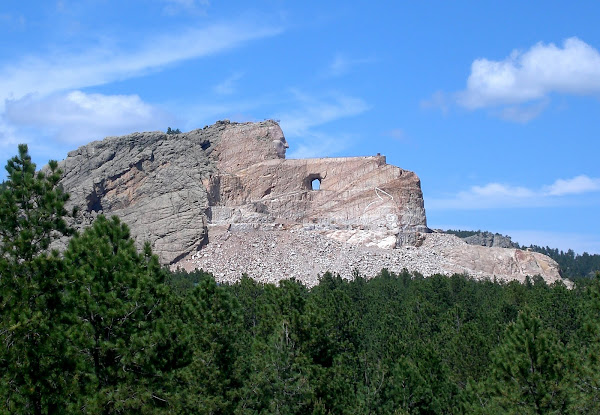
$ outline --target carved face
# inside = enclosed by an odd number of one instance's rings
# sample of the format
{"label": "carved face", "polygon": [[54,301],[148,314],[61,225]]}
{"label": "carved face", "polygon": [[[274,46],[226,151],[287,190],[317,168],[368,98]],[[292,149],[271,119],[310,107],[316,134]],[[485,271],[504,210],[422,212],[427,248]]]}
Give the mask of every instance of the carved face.
{"label": "carved face", "polygon": [[289,146],[284,136],[282,134],[281,137],[277,138],[278,139],[273,140],[273,145],[279,158],[285,158],[286,149],[290,147]]}

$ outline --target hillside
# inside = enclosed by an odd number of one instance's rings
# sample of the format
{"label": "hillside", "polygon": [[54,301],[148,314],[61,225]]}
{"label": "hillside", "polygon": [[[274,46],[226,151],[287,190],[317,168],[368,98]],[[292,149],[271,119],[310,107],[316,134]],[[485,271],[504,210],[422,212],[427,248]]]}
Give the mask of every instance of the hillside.
{"label": "hillside", "polygon": [[501,245],[540,253],[549,257],[556,261],[560,267],[562,276],[569,279],[588,278],[594,277],[596,273],[600,272],[600,255],[596,254],[589,254],[585,252],[582,254],[577,254],[571,249],[564,251],[555,248],[536,246],[538,245],[521,246],[515,242],[508,236],[498,234],[485,231],[449,230],[442,231],[459,237],[469,244],[489,246],[496,246]]}

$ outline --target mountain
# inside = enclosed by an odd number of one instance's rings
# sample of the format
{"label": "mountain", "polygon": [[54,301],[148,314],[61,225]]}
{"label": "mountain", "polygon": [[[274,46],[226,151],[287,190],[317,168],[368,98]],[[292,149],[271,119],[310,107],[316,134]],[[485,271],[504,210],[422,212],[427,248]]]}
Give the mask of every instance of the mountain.
{"label": "mountain", "polygon": [[561,280],[557,263],[545,255],[521,250],[469,245],[456,236],[433,232],[428,228],[420,180],[415,173],[387,164],[384,156],[301,159],[285,159],[287,142],[277,122],[239,123],[220,121],[214,125],[180,134],[167,134],[160,132],[137,133],[93,142],[70,153],[60,165],[64,172],[61,184],[71,195],[70,205],[80,208],[76,226],[87,227],[98,214],[117,215],[130,226],[132,234],[139,245],[148,240],[163,263],[174,267],[209,269],[219,280],[237,280],[244,272],[257,279],[272,281],[295,277],[312,286],[323,272],[329,270],[350,278],[355,270],[369,277],[384,267],[398,272],[405,268],[427,275],[438,273],[467,273],[475,277],[524,281],[526,276],[541,275],[548,283]]}

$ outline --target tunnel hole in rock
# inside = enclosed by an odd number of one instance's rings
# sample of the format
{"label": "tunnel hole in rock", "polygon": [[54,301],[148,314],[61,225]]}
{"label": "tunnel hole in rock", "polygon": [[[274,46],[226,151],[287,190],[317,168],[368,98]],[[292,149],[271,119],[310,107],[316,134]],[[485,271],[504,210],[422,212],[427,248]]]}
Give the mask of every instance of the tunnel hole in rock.
{"label": "tunnel hole in rock", "polygon": [[322,178],[320,174],[309,174],[304,181],[305,187],[309,190],[320,190],[322,181]]}
{"label": "tunnel hole in rock", "polygon": [[311,190],[320,190],[321,180],[317,178],[316,178],[312,180],[311,185]]}

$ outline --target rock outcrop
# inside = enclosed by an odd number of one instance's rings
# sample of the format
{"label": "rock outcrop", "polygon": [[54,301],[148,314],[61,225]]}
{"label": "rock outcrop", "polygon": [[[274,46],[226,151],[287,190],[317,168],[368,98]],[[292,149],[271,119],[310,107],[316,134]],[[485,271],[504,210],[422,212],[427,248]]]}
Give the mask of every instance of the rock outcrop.
{"label": "rock outcrop", "polygon": [[[415,174],[387,164],[384,156],[344,158],[285,160],[287,143],[279,126],[273,120],[259,123],[235,123],[223,122],[184,134],[137,133],[122,137],[112,137],[86,145],[70,153],[59,166],[66,172],[61,184],[71,195],[71,204],[78,205],[82,210],[81,226],[87,226],[96,214],[117,215],[130,225],[133,235],[139,243],[148,241],[164,263],[173,263],[207,243],[209,225],[226,225],[238,229],[255,229],[273,225],[310,224],[313,228],[326,229],[336,239],[393,247],[417,242],[419,233],[428,231],[419,179]],[[320,181],[320,190],[313,190],[313,180]]]}
{"label": "rock outcrop", "polygon": [[[540,274],[549,281],[560,279],[557,264],[547,257],[516,250],[490,249],[468,245],[451,235],[431,234],[427,226],[420,181],[416,174],[387,164],[384,156],[306,159],[300,160],[284,159],[288,144],[278,124],[272,121],[253,123],[233,123],[222,121],[212,126],[182,134],[140,133],[93,142],[70,153],[60,165],[65,174],[60,184],[71,194],[70,204],[81,208],[77,226],[87,227],[97,214],[118,215],[128,224],[139,246],[148,240],[163,263],[174,266],[201,267],[213,271],[217,278],[228,280],[256,268],[255,277],[270,280],[296,276],[309,283],[326,270],[341,272],[356,268],[370,276],[384,267],[399,271],[404,268],[425,274],[463,272],[482,277],[522,280],[525,275]],[[298,263],[293,261],[292,252],[297,252]]]}
{"label": "rock outcrop", "polygon": [[463,238],[462,238],[465,242],[471,245],[475,245],[488,247],[511,248],[518,248],[518,244],[513,242],[510,237],[502,235],[497,233],[485,232],[477,232],[479,233]]}
{"label": "rock outcrop", "polygon": [[111,137],[101,141],[93,142],[69,153],[67,158],[59,164],[65,173],[61,183],[65,190],[71,194],[70,205],[77,205],[82,213],[78,225],[82,227],[88,226],[97,214],[117,215],[129,225],[133,236],[140,245],[148,240],[163,262],[170,263],[196,249],[206,238],[205,212],[208,205],[207,194],[201,180],[217,170],[215,165],[203,148],[206,138],[203,134],[194,133],[168,136],[160,133],[137,133],[122,137]]}

